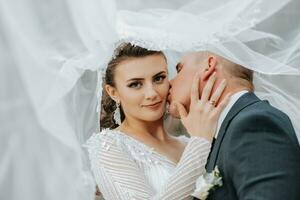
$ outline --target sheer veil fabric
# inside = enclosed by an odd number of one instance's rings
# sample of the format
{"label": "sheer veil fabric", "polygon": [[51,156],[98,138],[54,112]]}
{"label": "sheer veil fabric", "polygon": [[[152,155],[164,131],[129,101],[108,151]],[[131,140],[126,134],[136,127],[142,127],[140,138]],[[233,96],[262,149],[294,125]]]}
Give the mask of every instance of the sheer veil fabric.
{"label": "sheer veil fabric", "polygon": [[94,199],[95,185],[89,169],[89,162],[82,145],[93,132],[97,131],[101,94],[101,80],[106,64],[113,54],[114,47],[124,40],[150,49],[163,50],[167,55],[172,79],[175,74],[174,65],[183,53],[199,50],[209,50],[255,71],[255,80],[256,92],[261,98],[269,100],[271,104],[287,113],[291,119],[299,140],[300,134],[300,90],[298,86],[300,75],[300,27],[299,16],[300,2],[296,0],[253,0],[245,1],[231,0],[227,1],[215,0],[210,1],[196,0],[183,1],[157,0],[146,2],[141,0],[129,1],[120,0],[116,1],[95,0],[83,1],[61,1],[57,0],[46,2],[11,0],[13,1],[0,1],[0,92],[0,199],[23,200],[44,199],[68,199],[77,200]]}

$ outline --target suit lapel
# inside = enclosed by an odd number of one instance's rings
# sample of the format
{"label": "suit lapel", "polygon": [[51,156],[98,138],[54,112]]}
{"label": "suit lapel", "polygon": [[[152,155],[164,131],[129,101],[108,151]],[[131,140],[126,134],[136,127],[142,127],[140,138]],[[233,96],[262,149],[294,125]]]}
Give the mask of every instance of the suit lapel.
{"label": "suit lapel", "polygon": [[228,114],[226,116],[220,128],[217,139],[216,140],[213,145],[206,167],[207,171],[209,172],[213,170],[216,164],[221,144],[223,140],[226,133],[227,128],[233,118],[242,110],[246,107],[256,102],[260,101],[260,99],[253,93],[250,92],[245,94],[241,97],[238,100],[233,106],[230,110]]}

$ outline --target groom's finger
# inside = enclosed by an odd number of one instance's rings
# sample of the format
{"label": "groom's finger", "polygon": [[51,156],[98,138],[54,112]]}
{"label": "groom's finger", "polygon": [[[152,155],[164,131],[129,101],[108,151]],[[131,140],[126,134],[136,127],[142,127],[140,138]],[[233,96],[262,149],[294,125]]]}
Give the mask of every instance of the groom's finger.
{"label": "groom's finger", "polygon": [[181,103],[177,102],[175,104],[180,117],[182,119],[186,117],[188,115],[186,109],[185,108]]}
{"label": "groom's finger", "polygon": [[197,72],[195,76],[194,76],[191,88],[191,104],[193,104],[199,100],[199,88],[200,74],[198,73]]}
{"label": "groom's finger", "polygon": [[214,72],[209,78],[209,79],[206,84],[204,88],[201,96],[201,100],[203,100],[203,102],[207,102],[209,98],[214,84],[216,79],[216,73]]}

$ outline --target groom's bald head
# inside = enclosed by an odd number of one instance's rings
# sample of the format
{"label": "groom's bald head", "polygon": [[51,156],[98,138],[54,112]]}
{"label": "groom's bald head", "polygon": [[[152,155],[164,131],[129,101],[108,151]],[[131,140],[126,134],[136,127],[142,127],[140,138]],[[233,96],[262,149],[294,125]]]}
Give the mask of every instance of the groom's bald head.
{"label": "groom's bald head", "polygon": [[178,116],[175,109],[173,102],[179,102],[186,107],[187,111],[189,109],[190,99],[190,91],[192,83],[193,78],[196,73],[200,73],[199,94],[201,94],[206,83],[211,75],[215,72],[217,79],[215,83],[216,87],[223,79],[227,79],[227,87],[224,93],[233,92],[237,90],[245,89],[253,92],[253,72],[250,70],[242,66],[228,60],[218,55],[208,51],[202,51],[200,52],[194,52],[184,55],[180,62],[176,65],[177,75],[174,79],[170,81],[171,85],[169,100],[170,102],[170,111],[173,116]]}

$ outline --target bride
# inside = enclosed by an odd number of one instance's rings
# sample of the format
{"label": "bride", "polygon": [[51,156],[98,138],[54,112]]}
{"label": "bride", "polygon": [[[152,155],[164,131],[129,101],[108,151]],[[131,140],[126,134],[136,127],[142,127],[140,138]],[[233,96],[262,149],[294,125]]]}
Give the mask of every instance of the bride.
{"label": "bride", "polygon": [[[200,101],[198,95],[198,80],[196,75],[191,93],[191,109],[199,109],[204,111],[198,113],[198,116],[191,116],[193,127],[186,127],[189,131],[190,139],[184,136],[175,137],[165,131],[163,124],[163,118],[167,101],[169,87],[167,64],[166,58],[161,51],[152,51],[126,43],[119,46],[116,50],[114,58],[110,61],[106,70],[104,90],[106,94],[102,102],[106,115],[101,121],[102,131],[91,136],[86,145],[88,150],[93,173],[99,188],[105,199],[191,199],[197,178],[205,172],[205,165],[211,146],[212,139],[214,135],[219,114],[230,98],[226,98],[215,107],[208,101],[215,77],[211,78],[206,86],[207,92],[203,94]],[[221,85],[211,98],[218,100],[225,87]],[[199,124],[201,118],[204,123]]]}

